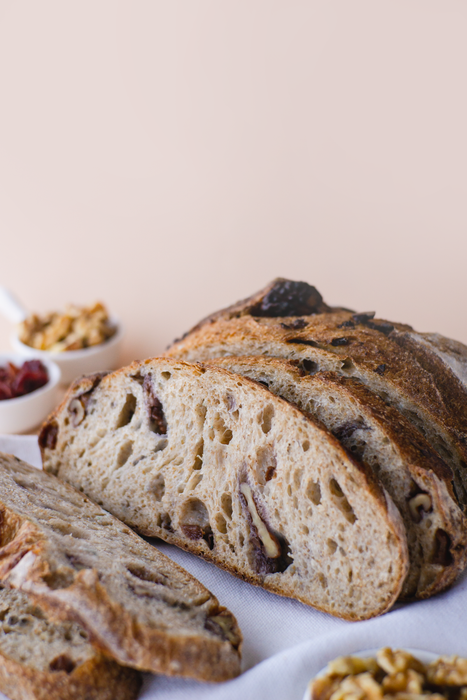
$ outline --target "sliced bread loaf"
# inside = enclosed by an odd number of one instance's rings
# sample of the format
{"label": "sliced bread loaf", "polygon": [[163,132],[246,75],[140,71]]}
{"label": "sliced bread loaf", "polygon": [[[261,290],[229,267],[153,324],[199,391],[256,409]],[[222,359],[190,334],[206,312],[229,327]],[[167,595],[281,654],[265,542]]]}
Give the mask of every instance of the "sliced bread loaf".
{"label": "sliced bread loaf", "polygon": [[292,402],[325,425],[354,456],[369,465],[389,493],[402,515],[407,532],[410,567],[401,595],[405,598],[416,597],[423,598],[435,594],[453,582],[466,563],[467,553],[467,522],[453,496],[451,483],[452,473],[419,432],[396,410],[388,406],[356,379],[343,377],[331,372],[321,372],[310,376],[289,362],[272,358],[254,357],[227,357],[209,361],[210,365],[223,367],[264,384],[274,393]]}
{"label": "sliced bread loaf", "polygon": [[12,456],[1,454],[0,459],[0,579],[6,586],[20,590],[58,619],[75,620],[83,626],[93,643],[122,664],[169,675],[183,675],[205,680],[225,680],[239,673],[239,647],[241,638],[235,620],[199,582],[120,522],[76,490],[52,476],[29,466]]}
{"label": "sliced bread loaf", "polygon": [[408,332],[405,327],[374,319],[372,314],[357,314],[341,311],[296,318],[279,318],[243,316],[226,320],[221,319],[205,325],[169,349],[166,355],[190,361],[205,361],[215,357],[261,355],[299,361],[302,369],[311,374],[320,370],[333,371],[343,376],[352,376],[360,380],[387,403],[398,409],[427,439],[453,471],[456,498],[463,509],[467,510],[467,392],[447,365],[421,364],[420,358],[402,342]]}
{"label": "sliced bread loaf", "polygon": [[39,607],[33,604],[27,596],[19,591],[0,588],[0,691],[13,700],[105,700],[133,700],[137,697],[141,682],[141,673],[132,669],[122,667],[95,649],[89,641],[87,633],[75,622],[49,622]]}
{"label": "sliced bread loaf", "polygon": [[142,534],[159,537],[197,554],[251,582],[347,619],[365,619],[387,610],[399,595],[408,567],[405,529],[397,509],[369,470],[356,462],[330,433],[293,406],[256,383],[220,368],[207,368],[158,357],[106,375],[97,385],[91,380],[78,381],[70,389],[63,402],[42,429],[41,439],[44,468],[78,487]]}

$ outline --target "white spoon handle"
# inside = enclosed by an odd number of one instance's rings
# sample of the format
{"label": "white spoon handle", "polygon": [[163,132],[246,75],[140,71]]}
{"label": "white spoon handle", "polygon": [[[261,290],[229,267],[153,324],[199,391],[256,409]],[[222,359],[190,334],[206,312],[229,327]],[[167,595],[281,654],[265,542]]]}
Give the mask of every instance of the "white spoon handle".
{"label": "white spoon handle", "polygon": [[0,313],[11,322],[15,324],[19,323],[25,320],[29,314],[19,301],[15,298],[9,290],[0,286]]}

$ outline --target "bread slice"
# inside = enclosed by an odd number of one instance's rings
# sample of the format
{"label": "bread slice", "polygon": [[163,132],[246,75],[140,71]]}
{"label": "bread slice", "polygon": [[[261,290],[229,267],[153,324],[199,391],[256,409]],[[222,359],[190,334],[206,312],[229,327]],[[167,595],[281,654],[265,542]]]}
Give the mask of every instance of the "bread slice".
{"label": "bread slice", "polygon": [[424,435],[440,456],[453,470],[454,486],[456,497],[463,510],[467,511],[467,392],[447,366],[434,368],[427,363],[423,366],[411,349],[404,346],[402,339],[408,328],[373,318],[373,314],[356,314],[340,311],[296,318],[254,317],[247,315],[206,324],[170,348],[165,355],[189,361],[206,361],[214,357],[260,355],[298,361],[303,369],[311,374],[324,370],[357,378],[387,403],[395,407]]}
{"label": "bread slice", "polygon": [[92,646],[85,631],[75,622],[49,622],[39,607],[33,604],[27,596],[19,591],[0,588],[0,690],[12,700],[96,700],[134,700],[138,695],[142,678],[139,672],[119,665],[103,655]]}
{"label": "bread slice", "polygon": [[401,513],[406,527],[409,551],[410,568],[401,594],[403,598],[425,598],[440,591],[452,583],[465,566],[467,557],[467,521],[454,499],[451,483],[452,474],[421,434],[395,409],[391,408],[356,379],[339,376],[335,373],[321,372],[311,376],[289,362],[272,358],[252,357],[228,357],[209,361],[211,366],[223,367],[264,384],[274,393],[296,404],[299,408],[324,424],[355,457],[364,461],[381,481]]}
{"label": "bread slice", "polygon": [[75,620],[83,626],[93,643],[122,664],[162,674],[188,676],[204,680],[225,680],[239,673],[239,647],[241,638],[235,620],[201,584],[185,571],[81,493],[53,476],[33,468],[12,456],[1,454],[0,460],[0,580],[6,586],[20,590],[58,619]]}
{"label": "bread slice", "polygon": [[[386,611],[398,597],[408,569],[406,538],[400,514],[372,474],[350,456],[332,435],[293,406],[252,381],[219,368],[206,368],[168,359],[158,358],[134,364],[104,377],[96,387],[91,380],[78,381],[70,389],[63,402],[42,429],[41,439],[44,468],[78,487],[143,535],[158,537],[201,556],[251,582],[279,594],[294,597],[317,608],[348,619],[364,619]],[[54,432],[53,445],[46,437]]]}

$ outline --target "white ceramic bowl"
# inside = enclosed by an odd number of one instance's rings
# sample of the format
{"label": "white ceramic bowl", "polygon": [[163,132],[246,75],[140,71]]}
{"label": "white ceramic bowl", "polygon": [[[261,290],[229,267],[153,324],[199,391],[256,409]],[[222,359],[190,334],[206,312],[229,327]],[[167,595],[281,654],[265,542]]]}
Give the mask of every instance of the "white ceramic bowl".
{"label": "white ceramic bowl", "polygon": [[[38,427],[51,411],[55,408],[58,398],[58,387],[61,375],[59,367],[51,360],[36,356],[27,359],[40,359],[46,368],[49,379],[44,386],[28,394],[19,397],[0,401],[0,433],[23,433]],[[1,353],[0,358],[0,366],[4,367],[9,361],[20,367],[26,359],[22,355]]]}
{"label": "white ceramic bowl", "polygon": [[[423,663],[428,664],[441,656],[441,654],[437,654],[427,651],[410,648],[402,648]],[[379,648],[374,648],[357,652],[351,652],[348,654],[342,654],[339,656],[351,656],[365,658],[376,657],[376,654],[379,650]],[[312,700],[311,685],[314,679],[324,675],[327,670],[327,666],[322,669],[319,672],[310,682],[304,695],[303,700]]]}
{"label": "white ceramic bowl", "polygon": [[68,384],[78,377],[93,372],[116,369],[119,365],[119,359],[123,337],[123,330],[119,320],[112,316],[111,322],[117,329],[116,333],[106,341],[98,345],[79,350],[73,350],[53,353],[49,351],[37,350],[21,342],[16,332],[11,335],[10,342],[15,351],[25,358],[37,358],[43,361],[50,360],[57,364],[61,371],[61,383]]}

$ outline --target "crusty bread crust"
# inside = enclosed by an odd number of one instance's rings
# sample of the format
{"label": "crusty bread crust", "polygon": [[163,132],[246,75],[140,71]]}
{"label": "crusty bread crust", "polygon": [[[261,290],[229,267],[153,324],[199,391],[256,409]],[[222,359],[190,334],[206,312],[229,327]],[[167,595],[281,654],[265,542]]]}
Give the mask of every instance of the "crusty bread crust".
{"label": "crusty bread crust", "polygon": [[202,680],[221,681],[237,675],[240,670],[239,650],[241,637],[234,617],[193,577],[82,494],[53,476],[30,467],[13,456],[0,455],[0,581],[27,594],[53,617],[78,622],[88,633],[93,643],[122,664],[167,675],[184,675]]}
{"label": "crusty bread crust", "polygon": [[316,288],[304,282],[296,282],[280,277],[274,280],[256,293],[247,298],[241,300],[230,306],[213,313],[204,318],[182,336],[182,340],[192,333],[197,332],[200,328],[217,320],[236,318],[246,315],[277,315],[278,308],[283,312],[279,314],[291,316],[329,312],[335,310],[327,305]]}
{"label": "crusty bread crust", "polygon": [[[296,408],[250,380],[219,368],[205,368],[165,358],[154,358],[109,374],[91,391],[86,408],[73,426],[75,402],[83,397],[83,382],[77,382],[42,429],[41,440],[44,468],[81,489],[142,534],[159,537],[203,557],[253,583],[348,619],[364,619],[388,610],[399,594],[409,567],[405,530],[397,509],[370,470],[353,459],[331,434]],[[52,426],[56,426],[56,443],[47,445]]]}
{"label": "crusty bread crust", "polygon": [[141,674],[133,669],[123,667],[103,655],[91,646],[83,629],[72,623],[53,623],[47,620],[42,611],[31,603],[26,595],[14,590],[0,589],[0,690],[13,700],[111,700],[135,700],[141,685]]}
{"label": "crusty bread crust", "polygon": [[342,311],[309,316],[294,320],[289,318],[254,318],[248,315],[228,320],[221,319],[203,327],[169,349],[166,355],[190,361],[205,361],[215,357],[234,355],[259,355],[299,361],[306,371],[330,370],[344,376],[352,376],[359,379],[385,401],[398,409],[426,438],[453,470],[456,497],[463,510],[467,508],[467,393],[446,365],[435,367],[427,362],[422,366],[415,354],[401,342],[409,327],[380,320],[364,314],[358,315]]}
{"label": "crusty bread crust", "polygon": [[[332,372],[319,372],[310,376],[292,363],[274,358],[252,357],[227,357],[210,360],[209,365],[225,368],[265,384],[271,391],[294,403],[328,428],[353,455],[366,463],[377,475],[401,512],[408,535],[410,569],[401,594],[402,598],[426,598],[439,592],[451,584],[465,567],[467,555],[467,522],[453,496],[451,483],[452,473],[419,432],[396,410],[387,405],[360,382],[351,377],[342,377]],[[441,559],[440,543],[448,544]],[[424,503],[425,511],[415,504]]]}

